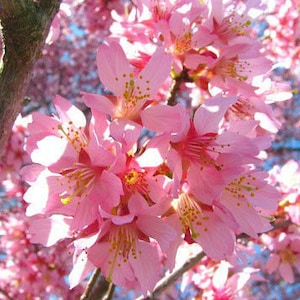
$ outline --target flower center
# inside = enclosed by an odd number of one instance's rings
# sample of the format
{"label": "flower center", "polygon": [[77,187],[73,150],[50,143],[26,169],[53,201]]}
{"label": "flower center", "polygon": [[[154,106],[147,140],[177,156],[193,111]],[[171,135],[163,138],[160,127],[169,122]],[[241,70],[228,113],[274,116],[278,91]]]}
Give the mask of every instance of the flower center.
{"label": "flower center", "polygon": [[192,43],[192,36],[190,32],[188,32],[183,35],[183,36],[176,38],[175,45],[175,51],[174,49],[175,54],[179,54],[177,55],[183,54],[189,50],[191,49]]}
{"label": "flower center", "polygon": [[224,19],[225,23],[227,23],[228,27],[228,31],[229,29],[231,32],[241,36],[247,35],[247,28],[251,25],[251,21],[249,20],[244,20],[238,15],[237,15],[233,12],[232,14]]}
{"label": "flower center", "polygon": [[74,167],[62,169],[60,173],[62,177],[56,179],[60,181],[60,186],[66,189],[60,194],[62,204],[67,204],[71,202],[74,197],[87,197],[90,190],[95,182],[96,176],[96,171],[88,167],[84,164],[80,163],[74,163]]}
{"label": "flower center", "polygon": [[225,59],[221,59],[215,70],[218,74],[238,79],[240,81],[245,81],[249,78],[247,77],[249,76],[245,75],[246,72],[251,73],[250,66],[249,62],[245,60],[239,60],[236,56],[235,58]]}
{"label": "flower center", "polygon": [[215,142],[217,134],[212,133],[201,136],[190,134],[183,142],[175,143],[171,143],[172,147],[176,150],[181,153],[181,156],[192,162],[205,166],[212,166],[218,170],[221,170],[222,165],[218,165],[215,161],[214,157],[221,153],[218,149],[223,148],[231,145],[219,145]]}
{"label": "flower center", "polygon": [[251,118],[251,114],[253,110],[253,106],[250,104],[248,99],[241,97],[239,97],[238,101],[232,105],[229,109],[232,112],[239,118],[243,120],[249,116],[249,114]]}
{"label": "flower center", "polygon": [[145,179],[146,172],[137,171],[134,169],[125,174],[124,178],[124,182],[127,189],[132,193],[137,192],[143,195],[147,195],[149,193],[148,184],[146,178]]}
{"label": "flower center", "polygon": [[216,32],[218,35],[227,37],[234,36],[244,36],[248,34],[248,29],[251,25],[251,21],[243,18],[243,15],[241,16],[233,12],[228,16],[224,18],[222,22],[218,27],[217,31]]}
{"label": "flower center", "polygon": [[297,260],[297,258],[295,254],[289,249],[285,249],[285,250],[280,252],[280,256],[283,263],[287,263],[291,265],[293,265]]}
{"label": "flower center", "polygon": [[154,1],[151,1],[150,7],[152,14],[152,18],[154,22],[157,22],[162,19],[168,19],[168,18],[170,14],[168,10],[167,11],[167,6],[165,2],[163,1],[158,0]]}

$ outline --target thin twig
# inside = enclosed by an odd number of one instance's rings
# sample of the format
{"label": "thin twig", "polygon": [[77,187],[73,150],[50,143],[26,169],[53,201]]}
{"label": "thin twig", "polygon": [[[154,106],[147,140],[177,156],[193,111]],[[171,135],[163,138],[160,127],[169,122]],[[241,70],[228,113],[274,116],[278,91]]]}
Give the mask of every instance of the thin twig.
{"label": "thin twig", "polygon": [[104,300],[112,300],[113,298],[114,291],[115,289],[115,285],[112,283],[110,283],[106,294],[103,299]]}
{"label": "thin twig", "polygon": [[140,297],[136,300],[140,300],[144,299],[145,300],[158,299],[158,296],[165,290],[176,282],[183,274],[194,266],[206,255],[204,252],[201,252],[196,255],[188,260],[188,261],[184,263],[185,264],[173,272],[169,275],[163,278],[159,281],[151,294],[145,298],[141,297]]}
{"label": "thin twig", "polygon": [[170,95],[167,101],[168,106],[172,106],[176,105],[177,101],[176,100],[176,95],[179,90],[182,83],[187,82],[191,82],[193,81],[188,74],[188,69],[184,68],[183,69],[179,75],[175,77],[171,88]]}
{"label": "thin twig", "polygon": [[0,288],[0,294],[1,294],[7,298],[9,300],[13,300],[13,298],[8,295],[6,291]]}
{"label": "thin twig", "polygon": [[95,270],[90,279],[87,285],[86,289],[82,295],[80,299],[81,300],[91,300],[92,291],[101,273],[99,268]]}
{"label": "thin twig", "polygon": [[[158,299],[158,296],[165,290],[173,284],[187,271],[193,267],[206,255],[204,252],[201,252],[196,255],[188,260],[184,265],[173,272],[170,275],[166,276],[159,281],[151,294],[145,298],[141,297],[140,297],[136,300],[149,300]],[[273,229],[271,230],[274,230],[278,228],[283,228],[288,226],[292,223],[288,220],[281,223],[275,224],[273,224]],[[240,234],[242,235],[237,236],[238,239],[244,238],[248,238],[250,237],[244,234]]]}

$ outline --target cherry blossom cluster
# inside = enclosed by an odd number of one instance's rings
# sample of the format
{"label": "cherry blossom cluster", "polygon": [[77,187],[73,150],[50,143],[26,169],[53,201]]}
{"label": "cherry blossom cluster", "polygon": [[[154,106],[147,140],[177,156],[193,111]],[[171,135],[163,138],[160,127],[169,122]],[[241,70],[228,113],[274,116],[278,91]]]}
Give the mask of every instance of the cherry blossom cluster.
{"label": "cherry blossom cluster", "polygon": [[[251,21],[264,7],[251,7],[244,4],[211,0],[206,2],[192,1],[134,1],[127,14],[114,13],[114,21],[110,28],[111,34],[98,48],[96,60],[99,78],[104,87],[102,95],[82,91],[82,103],[90,109],[87,115],[61,96],[56,96],[53,101],[57,113],[51,116],[36,112],[32,113],[32,122],[28,126],[29,137],[25,143],[32,162],[21,170],[24,180],[30,185],[23,198],[28,204],[26,215],[32,217],[30,228],[32,242],[51,246],[62,240],[69,240],[75,248],[73,268],[69,278],[72,289],[96,267],[100,268],[103,275],[116,285],[139,290],[145,295],[152,290],[164,271],[161,264],[161,256],[165,256],[165,268],[173,270],[178,247],[184,242],[197,243],[210,259],[225,260],[237,255],[236,236],[243,234],[256,238],[261,233],[272,229],[271,222],[281,195],[267,181],[268,173],[254,167],[262,164],[261,153],[270,146],[273,134],[277,132],[279,125],[268,103],[278,99],[269,78],[272,64],[261,52],[261,43],[253,39]],[[226,288],[226,278],[218,279],[216,274],[212,282],[215,288]],[[224,261],[215,273],[222,273],[230,267]]]}
{"label": "cherry blossom cluster", "polygon": [[49,299],[50,295],[56,295],[57,299],[66,299],[67,295],[72,295],[73,299],[79,298],[83,290],[81,285],[76,288],[70,291],[69,286],[64,278],[69,274],[72,262],[72,257],[69,252],[68,247],[69,242],[61,242],[54,247],[50,247],[46,249],[40,246],[32,244],[30,241],[29,224],[25,219],[24,213],[23,209],[18,209],[0,218],[0,251],[1,255],[0,262],[0,299],[13,299],[15,296],[18,299],[36,299],[37,295],[44,299]]}
{"label": "cherry blossom cluster", "polygon": [[[299,162],[290,160],[280,168],[277,164],[270,172],[270,178],[273,185],[276,186],[281,195],[279,205],[275,215],[276,220],[274,224],[276,228],[269,232],[265,233],[245,244],[238,243],[236,248],[237,256],[228,258],[225,262],[205,257],[199,261],[200,262],[184,274],[180,283],[181,291],[187,293],[191,291],[193,297],[199,297],[202,299],[260,299],[264,295],[273,293],[276,285],[277,292],[287,298],[299,298],[299,293],[297,289],[291,290],[289,294],[282,282],[292,284],[299,281],[300,271],[300,251],[299,218],[300,214],[299,205],[299,187],[299,182],[300,167]],[[183,244],[178,249],[175,269],[184,264],[187,259],[195,256],[201,249],[199,245],[195,244],[191,245]],[[178,297],[178,291],[173,289],[169,292],[174,298]],[[259,246],[260,252],[254,249]]]}
{"label": "cherry blossom cluster", "polygon": [[[238,259],[234,258],[223,260],[217,260],[202,256],[198,263],[188,270],[183,276],[179,283],[180,291],[188,299],[203,299],[207,300],[214,299],[257,299],[254,297],[251,284],[258,282],[267,282],[259,273],[260,269],[249,266],[246,257],[255,256],[255,251],[250,247],[246,247],[240,244],[237,249],[244,254]],[[202,248],[197,244],[192,244],[182,243],[177,252],[175,269],[178,269],[186,263],[187,258],[192,258],[198,255]],[[166,295],[171,299],[176,299],[180,297],[178,294],[178,290],[173,287],[166,292]]]}
{"label": "cherry blossom cluster", "polygon": [[281,167],[275,166],[271,172],[271,178],[277,183],[277,187],[282,196],[276,215],[277,219],[280,219],[289,224],[282,230],[277,229],[271,234],[263,234],[261,238],[262,242],[270,252],[270,258],[265,267],[268,273],[275,273],[280,279],[283,278],[286,282],[293,283],[300,274],[300,234],[299,230],[300,220],[300,199],[299,195],[300,163],[293,160],[290,160]]}
{"label": "cherry blossom cluster", "polygon": [[25,216],[25,203],[21,200],[25,191],[25,184],[18,171],[24,165],[30,163],[30,158],[24,150],[24,140],[28,133],[27,128],[28,123],[31,122],[31,116],[23,118],[19,115],[15,123],[4,154],[2,155],[0,163],[1,176],[0,223],[0,299],[11,299],[15,297],[18,299],[33,299],[38,295],[44,299],[49,299],[50,295],[52,294],[63,298],[71,293],[77,299],[82,292],[82,285],[71,291],[67,282],[64,278],[69,274],[72,263],[72,256],[73,248],[68,248],[69,242],[65,241],[53,247],[46,248],[30,243],[31,235],[29,231],[30,224]]}
{"label": "cherry blossom cluster", "polygon": [[[22,118],[20,114],[16,120],[9,139],[4,152],[0,158],[0,177],[1,183],[0,187],[8,199],[18,197],[22,197],[25,190],[25,184],[21,177],[19,173],[20,168],[26,164],[31,163],[30,157],[24,149],[24,140],[27,134],[27,126],[30,121],[31,123],[31,117],[29,116]],[[1,207],[4,203],[2,198],[0,203]]]}
{"label": "cherry blossom cluster", "polygon": [[264,21],[266,28],[262,36],[265,51],[268,56],[276,63],[280,66],[290,70],[295,74],[299,74],[299,65],[300,43],[300,31],[299,10],[300,6],[298,0],[285,0],[283,1],[265,1],[267,6]]}

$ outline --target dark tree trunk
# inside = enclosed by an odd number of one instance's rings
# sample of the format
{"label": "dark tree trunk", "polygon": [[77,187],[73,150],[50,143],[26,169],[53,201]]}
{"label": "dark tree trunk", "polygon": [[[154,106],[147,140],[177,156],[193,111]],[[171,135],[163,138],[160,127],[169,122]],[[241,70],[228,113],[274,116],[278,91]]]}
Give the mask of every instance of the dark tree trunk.
{"label": "dark tree trunk", "polygon": [[4,48],[3,64],[0,70],[0,155],[4,149],[14,122],[17,116],[21,111],[25,94],[32,75],[32,70],[37,59],[39,58],[52,21],[55,15],[59,11],[60,0],[42,0],[35,2],[31,0],[0,0],[0,18],[2,29]]}

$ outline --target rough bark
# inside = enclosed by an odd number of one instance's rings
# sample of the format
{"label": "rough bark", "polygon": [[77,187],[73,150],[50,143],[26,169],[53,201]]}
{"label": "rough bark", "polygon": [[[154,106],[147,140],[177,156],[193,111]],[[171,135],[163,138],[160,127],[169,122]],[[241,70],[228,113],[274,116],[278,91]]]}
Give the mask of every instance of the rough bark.
{"label": "rough bark", "polygon": [[9,136],[14,122],[17,116],[21,111],[25,94],[32,75],[32,70],[36,61],[41,55],[42,49],[52,21],[59,8],[60,0],[42,0],[34,2],[31,0],[0,0],[0,18],[2,29],[4,48],[4,54],[2,67],[0,70],[0,156],[5,147],[6,143]]}

